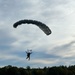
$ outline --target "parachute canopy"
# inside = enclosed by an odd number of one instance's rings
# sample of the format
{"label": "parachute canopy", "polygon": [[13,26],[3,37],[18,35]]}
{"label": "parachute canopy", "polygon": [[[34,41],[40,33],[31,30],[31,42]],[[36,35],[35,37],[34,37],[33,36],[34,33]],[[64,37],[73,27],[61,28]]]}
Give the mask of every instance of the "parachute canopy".
{"label": "parachute canopy", "polygon": [[35,20],[30,20],[24,19],[26,20],[22,20],[15,22],[17,23],[14,23],[13,27],[16,28],[17,28],[18,25],[25,24],[33,24],[39,27],[46,35],[50,35],[51,33],[51,32],[50,28],[43,23]]}

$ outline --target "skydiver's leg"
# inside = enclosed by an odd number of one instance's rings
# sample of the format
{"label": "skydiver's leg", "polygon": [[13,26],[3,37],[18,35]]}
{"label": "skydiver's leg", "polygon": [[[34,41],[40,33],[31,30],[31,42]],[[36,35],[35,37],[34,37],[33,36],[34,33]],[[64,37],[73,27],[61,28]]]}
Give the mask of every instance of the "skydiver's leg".
{"label": "skydiver's leg", "polygon": [[26,59],[30,58],[28,57],[28,55]]}
{"label": "skydiver's leg", "polygon": [[30,61],[30,56],[28,57],[29,59]]}
{"label": "skydiver's leg", "polygon": [[26,58],[27,60],[27,57]]}
{"label": "skydiver's leg", "polygon": [[30,60],[30,56],[28,56],[27,59]]}
{"label": "skydiver's leg", "polygon": [[29,59],[30,61],[30,56]]}
{"label": "skydiver's leg", "polygon": [[28,59],[29,60],[30,60],[29,56]]}

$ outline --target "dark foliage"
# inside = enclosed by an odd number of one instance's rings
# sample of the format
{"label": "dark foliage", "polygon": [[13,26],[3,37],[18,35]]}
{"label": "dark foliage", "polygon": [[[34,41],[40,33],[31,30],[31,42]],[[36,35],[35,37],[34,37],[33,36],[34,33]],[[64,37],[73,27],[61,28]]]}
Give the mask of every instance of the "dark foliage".
{"label": "dark foliage", "polygon": [[28,66],[25,68],[20,67],[20,68],[13,66],[10,65],[0,68],[0,75],[75,75],[75,65],[73,66],[65,67],[67,66],[61,66],[55,67],[57,66],[53,67],[47,67],[49,68],[45,67],[43,68],[39,68],[33,69],[35,68],[30,68],[30,66]]}

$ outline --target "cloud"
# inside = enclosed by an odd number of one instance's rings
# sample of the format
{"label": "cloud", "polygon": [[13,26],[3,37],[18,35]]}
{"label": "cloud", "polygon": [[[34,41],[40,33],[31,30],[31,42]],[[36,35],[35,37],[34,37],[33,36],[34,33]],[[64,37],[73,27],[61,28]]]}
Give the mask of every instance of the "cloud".
{"label": "cloud", "polygon": [[[29,65],[34,67],[43,66],[61,65],[74,64],[75,53],[74,48],[75,50],[75,43],[74,39],[75,33],[75,23],[74,18],[75,20],[75,10],[74,12],[75,6],[75,1],[73,0],[64,0],[66,1],[60,0],[49,0],[51,1],[45,0],[32,0],[26,0],[28,1],[22,0],[11,0],[13,1],[8,0],[6,1],[0,0],[0,60],[1,66],[9,64],[20,66],[25,66]],[[16,29],[13,28],[13,24],[17,21],[22,19],[31,19],[40,21],[44,23],[49,26],[52,31],[52,33],[51,35],[47,37],[40,29],[35,26],[31,25],[33,26],[25,25],[21,26]],[[33,54],[31,56],[31,60],[29,62],[26,60],[25,59],[26,54],[24,53],[27,49],[31,49],[33,50]]]}
{"label": "cloud", "polygon": [[54,47],[53,46],[53,50],[52,48],[50,52],[53,54],[60,56],[61,58],[72,57],[74,56],[74,50],[75,46],[74,48],[75,41],[72,41],[68,43],[65,43],[61,45]]}

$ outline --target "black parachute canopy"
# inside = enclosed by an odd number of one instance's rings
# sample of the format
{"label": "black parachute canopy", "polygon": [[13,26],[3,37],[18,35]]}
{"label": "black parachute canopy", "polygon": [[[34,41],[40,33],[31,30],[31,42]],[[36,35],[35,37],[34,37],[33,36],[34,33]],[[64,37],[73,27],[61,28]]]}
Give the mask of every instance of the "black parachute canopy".
{"label": "black parachute canopy", "polygon": [[25,24],[33,24],[39,27],[46,35],[50,35],[52,33],[49,27],[43,23],[39,21],[33,20],[29,20],[26,19],[18,21],[12,25],[14,26],[12,27],[17,28],[18,25]]}

